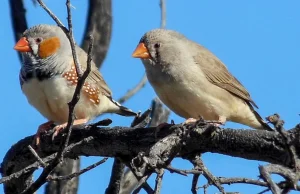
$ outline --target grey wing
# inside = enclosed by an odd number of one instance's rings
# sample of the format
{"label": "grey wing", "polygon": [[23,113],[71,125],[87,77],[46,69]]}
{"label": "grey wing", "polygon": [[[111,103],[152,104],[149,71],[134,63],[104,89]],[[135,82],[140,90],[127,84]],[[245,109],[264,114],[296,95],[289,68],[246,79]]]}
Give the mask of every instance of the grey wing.
{"label": "grey wing", "polygon": [[209,51],[199,45],[201,50],[194,58],[195,63],[199,64],[201,69],[205,75],[208,80],[209,81],[213,84],[219,87],[224,89],[238,97],[244,100],[248,103],[250,103],[257,108],[259,108],[257,106],[251,98],[250,95],[244,86],[229,72],[224,64],[215,56]]}
{"label": "grey wing", "polygon": [[[112,93],[108,86],[104,80],[102,75],[97,68],[94,62],[92,60],[91,62],[91,71],[88,76],[86,80],[87,81],[96,85],[97,85],[103,94],[111,99]],[[85,71],[87,67],[87,53],[84,51],[79,47],[78,46],[76,50],[78,55],[82,57],[79,57],[79,61],[82,67],[83,71]]]}

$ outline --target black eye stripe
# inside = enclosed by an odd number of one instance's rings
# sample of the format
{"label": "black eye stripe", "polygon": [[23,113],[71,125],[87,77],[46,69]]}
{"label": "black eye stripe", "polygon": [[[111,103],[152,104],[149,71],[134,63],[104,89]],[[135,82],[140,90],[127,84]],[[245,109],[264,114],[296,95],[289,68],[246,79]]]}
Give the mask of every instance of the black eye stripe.
{"label": "black eye stripe", "polygon": [[160,47],[160,44],[159,43],[155,43],[154,45],[154,49],[155,47],[156,49]]}

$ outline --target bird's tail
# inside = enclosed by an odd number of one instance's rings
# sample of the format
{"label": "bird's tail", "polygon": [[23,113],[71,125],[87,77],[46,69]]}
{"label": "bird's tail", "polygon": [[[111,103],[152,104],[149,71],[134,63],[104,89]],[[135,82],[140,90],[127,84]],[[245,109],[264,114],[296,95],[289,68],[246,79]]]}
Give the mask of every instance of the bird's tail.
{"label": "bird's tail", "polygon": [[124,116],[137,116],[137,113],[134,112],[130,109],[123,106],[119,103],[116,101],[112,99],[111,100],[112,102],[120,108],[118,109],[120,110],[116,111],[116,115],[117,114]]}
{"label": "bird's tail", "polygon": [[262,117],[255,111],[253,111],[253,112],[260,123],[262,127],[263,128],[258,128],[261,129],[270,131],[274,131],[275,130],[271,128],[266,122],[267,121],[264,121]]}
{"label": "bird's tail", "polygon": [[254,114],[257,119],[261,125],[261,126],[260,128],[256,128],[259,129],[271,131],[273,131],[275,130],[271,128],[267,123],[254,109],[251,105],[249,106],[251,110]]}

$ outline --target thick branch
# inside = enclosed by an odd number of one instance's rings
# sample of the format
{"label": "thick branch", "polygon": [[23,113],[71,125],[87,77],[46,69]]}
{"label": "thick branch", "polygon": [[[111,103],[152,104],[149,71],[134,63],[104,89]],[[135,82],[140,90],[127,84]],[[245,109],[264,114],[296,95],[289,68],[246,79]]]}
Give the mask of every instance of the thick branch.
{"label": "thick branch", "polygon": [[[247,159],[264,161],[287,166],[291,166],[291,160],[287,157],[289,156],[285,149],[284,139],[278,133],[265,131],[234,129],[216,129],[208,124],[204,124],[186,129],[181,125],[167,126],[157,132],[156,138],[154,134],[156,128],[134,128],[120,127],[106,128],[75,126],[70,141],[70,147],[74,146],[65,157],[90,156],[121,157],[124,160],[133,158],[143,151],[147,157],[151,155],[152,166],[156,162],[155,157],[159,157],[160,162],[168,162],[169,157],[168,154],[172,155],[175,153],[170,151],[174,147],[170,146],[174,144],[179,152],[177,158],[192,153],[201,153],[210,152],[223,154]],[[35,162],[36,158],[32,154],[27,147],[32,141],[32,137],[27,137],[13,146],[6,155],[2,164],[2,175],[7,176],[22,169]],[[51,134],[45,134],[42,138],[43,142],[41,149],[38,153],[44,162],[48,163],[45,157],[59,150],[59,143],[62,136],[58,136],[53,143],[51,139]],[[24,188],[31,182],[30,178],[32,171],[27,171],[27,174],[11,181],[5,183],[5,192],[8,193],[16,192],[16,189]],[[300,152],[299,127],[289,131],[289,135],[298,153]],[[168,141],[160,143],[160,147],[154,151],[154,144],[163,139]]]}
{"label": "thick branch", "polygon": [[[54,181],[50,181],[46,186],[45,189],[45,193],[52,194],[66,194],[70,193],[75,194],[77,193],[79,180],[79,176],[78,176],[76,177],[75,177],[71,180],[61,180],[59,179]],[[79,171],[80,167],[80,161],[79,159],[75,160],[66,158],[63,162],[58,165],[52,172],[50,176],[55,177],[65,176],[75,172]]]}

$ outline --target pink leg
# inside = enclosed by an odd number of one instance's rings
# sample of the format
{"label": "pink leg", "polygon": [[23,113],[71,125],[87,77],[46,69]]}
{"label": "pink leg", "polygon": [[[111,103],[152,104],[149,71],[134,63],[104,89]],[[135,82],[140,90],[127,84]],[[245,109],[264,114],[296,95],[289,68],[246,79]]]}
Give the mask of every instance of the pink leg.
{"label": "pink leg", "polygon": [[[59,132],[60,132],[67,126],[67,122],[65,123],[64,123],[60,125],[58,125],[54,127],[54,132],[52,136],[52,140],[57,136]],[[74,120],[73,125],[77,125],[84,124],[88,122],[88,119],[76,119],[78,120]]]}
{"label": "pink leg", "polygon": [[53,121],[49,121],[45,123],[44,123],[39,126],[35,136],[34,138],[34,142],[37,147],[40,143],[40,134],[45,132],[50,129],[51,129],[51,125],[55,123]]}
{"label": "pink leg", "polygon": [[219,127],[220,127],[220,126],[225,124],[227,119],[226,118],[225,116],[219,116],[219,118],[217,122],[213,123],[214,126]]}
{"label": "pink leg", "polygon": [[184,120],[184,124],[187,124],[194,123],[198,120],[194,118],[188,118],[185,122]]}

